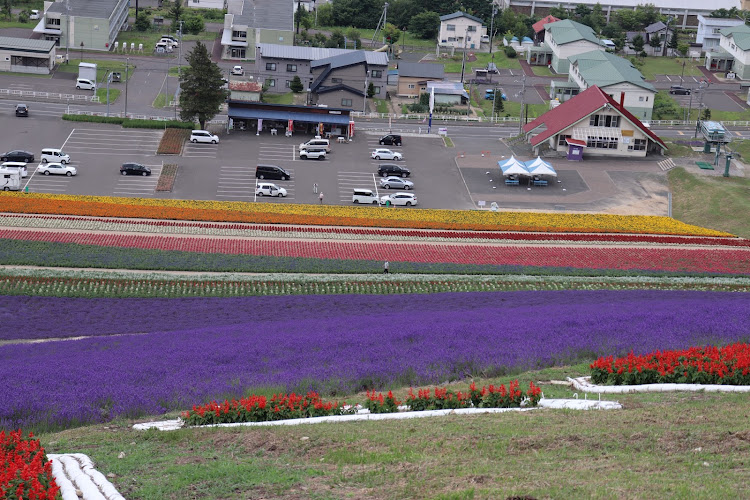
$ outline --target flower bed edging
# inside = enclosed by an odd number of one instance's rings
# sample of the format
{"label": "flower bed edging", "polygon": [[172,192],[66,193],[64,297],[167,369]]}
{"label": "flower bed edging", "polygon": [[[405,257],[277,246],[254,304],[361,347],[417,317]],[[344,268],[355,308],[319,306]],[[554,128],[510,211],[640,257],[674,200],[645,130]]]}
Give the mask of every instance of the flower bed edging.
{"label": "flower bed edging", "polygon": [[92,461],[87,455],[78,453],[70,453],[68,454],[48,454],[48,458],[52,461],[52,472],[59,487],[63,500],[75,499],[79,498],[75,490],[80,490],[83,494],[83,498],[87,499],[118,500],[125,500],[103,474],[95,469]]}
{"label": "flower bed edging", "polygon": [[573,386],[577,390],[589,393],[610,394],[621,394],[651,392],[673,392],[677,391],[692,392],[736,392],[741,393],[750,392],[750,386],[725,385],[711,384],[678,384],[674,383],[664,384],[652,384],[630,385],[608,386],[595,385],[590,382],[590,377],[566,378]]}

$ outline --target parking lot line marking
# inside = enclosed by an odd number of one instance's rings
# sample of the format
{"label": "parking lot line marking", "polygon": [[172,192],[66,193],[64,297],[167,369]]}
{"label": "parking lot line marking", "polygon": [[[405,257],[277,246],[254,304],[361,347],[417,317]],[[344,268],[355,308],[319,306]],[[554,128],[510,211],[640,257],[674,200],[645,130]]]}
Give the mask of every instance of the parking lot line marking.
{"label": "parking lot line marking", "polygon": [[679,136],[680,135],[684,135],[684,132],[680,131],[678,131]]}
{"label": "parking lot line marking", "polygon": [[66,145],[68,141],[76,130],[75,127],[70,133],[63,144],[60,149],[64,150],[65,146]]}
{"label": "parking lot line marking", "polygon": [[667,80],[671,82],[672,81],[669,77],[668,75],[664,75],[667,79]]}

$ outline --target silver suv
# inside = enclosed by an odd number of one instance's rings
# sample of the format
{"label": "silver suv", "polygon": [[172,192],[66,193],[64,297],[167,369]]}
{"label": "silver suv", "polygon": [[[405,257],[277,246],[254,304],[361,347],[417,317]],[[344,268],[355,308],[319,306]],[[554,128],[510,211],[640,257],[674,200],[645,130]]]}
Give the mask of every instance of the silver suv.
{"label": "silver suv", "polygon": [[307,148],[300,149],[300,158],[307,159],[313,159],[324,160],[327,154],[325,149],[320,147],[311,147]]}

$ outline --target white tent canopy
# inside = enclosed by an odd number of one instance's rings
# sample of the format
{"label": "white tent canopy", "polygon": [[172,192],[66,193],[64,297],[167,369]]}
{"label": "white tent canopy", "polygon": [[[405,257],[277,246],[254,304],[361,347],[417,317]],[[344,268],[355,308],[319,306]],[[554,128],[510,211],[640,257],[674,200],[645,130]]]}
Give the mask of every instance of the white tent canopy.
{"label": "white tent canopy", "polygon": [[512,155],[511,158],[507,160],[503,161],[498,161],[498,165],[502,171],[504,176],[515,175],[530,175],[528,170],[524,164],[524,163],[518,160]]}
{"label": "white tent canopy", "polygon": [[525,165],[529,173],[533,175],[544,175],[557,176],[557,174],[553,167],[547,162],[543,160],[538,156],[537,159],[531,160],[525,163]]}

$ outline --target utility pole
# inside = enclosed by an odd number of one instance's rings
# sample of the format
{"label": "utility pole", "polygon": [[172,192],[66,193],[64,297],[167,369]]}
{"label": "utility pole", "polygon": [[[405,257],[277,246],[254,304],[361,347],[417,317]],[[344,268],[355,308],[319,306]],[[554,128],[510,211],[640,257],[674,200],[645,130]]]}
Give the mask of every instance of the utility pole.
{"label": "utility pole", "polygon": [[365,113],[366,109],[367,96],[368,82],[369,71],[366,70],[366,74],[364,86],[363,110],[363,114]]}
{"label": "utility pole", "polygon": [[[180,81],[181,77],[181,73],[182,55],[181,56],[183,41],[182,42],[183,26],[183,21],[181,20],[179,21],[180,25],[179,32],[178,38],[179,36],[178,57],[178,86],[177,90],[179,90]],[[175,101],[174,112],[174,119],[177,120],[177,104]],[[176,90],[176,96],[178,93]]]}
{"label": "utility pole", "polygon": [[167,61],[167,71],[165,81],[165,107],[168,107],[169,103],[168,81],[170,65],[170,60],[168,56]]}
{"label": "utility pole", "polygon": [[[701,114],[703,103],[702,105],[703,97],[703,91],[705,87],[705,82],[701,80],[698,91],[700,92],[699,97],[698,111],[698,115],[696,123],[696,127],[695,131],[694,138],[697,138],[697,135],[701,118]],[[692,97],[692,92],[691,95]]]}
{"label": "utility pole", "polygon": [[463,85],[464,81],[465,65],[466,57],[466,52],[468,36],[468,26],[467,28],[464,39],[464,46],[462,62],[461,73],[461,80],[460,80]]}
{"label": "utility pole", "polygon": [[667,20],[665,36],[663,50],[662,56],[666,56],[667,47],[669,42],[669,26],[672,20],[672,16],[668,16]]}
{"label": "utility pole", "polygon": [[493,46],[493,42],[494,18],[495,14],[496,16],[497,10],[495,4],[493,3],[492,11],[491,24],[489,39],[490,41],[489,53],[491,57],[492,62],[494,62],[494,56],[492,52]]}
{"label": "utility pole", "polygon": [[129,58],[126,58],[126,62],[125,83],[125,106],[124,117],[127,118],[127,109],[128,95],[129,65]]}
{"label": "utility pole", "polygon": [[[525,95],[526,77],[525,73],[522,78],[522,88],[519,93],[521,98],[521,102],[519,120],[519,136],[523,131],[524,119],[523,121],[525,106]],[[497,96],[494,97],[497,98]]]}
{"label": "utility pole", "polygon": [[110,71],[107,76],[106,98],[107,100],[107,109],[106,116],[109,117],[110,106],[109,103],[110,102],[109,95],[109,88],[112,77],[112,73]]}

